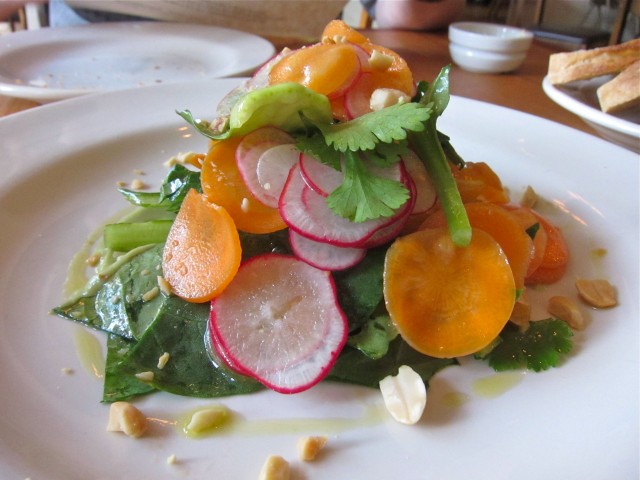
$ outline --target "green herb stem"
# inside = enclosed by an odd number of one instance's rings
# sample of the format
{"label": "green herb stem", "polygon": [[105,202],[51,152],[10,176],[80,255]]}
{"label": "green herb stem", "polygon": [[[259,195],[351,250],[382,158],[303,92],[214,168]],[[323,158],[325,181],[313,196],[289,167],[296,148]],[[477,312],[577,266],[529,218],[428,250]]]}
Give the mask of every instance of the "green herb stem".
{"label": "green herb stem", "polygon": [[128,251],[140,246],[151,244],[163,243],[166,239],[173,222],[170,220],[153,220],[153,221],[134,223],[119,223],[106,225],[104,232],[104,243],[107,248],[117,251],[124,252]]}
{"label": "green herb stem", "polygon": [[411,132],[410,137],[410,142],[414,150],[424,163],[430,176],[433,181],[446,218],[452,240],[455,245],[461,247],[467,247],[471,240],[472,232],[466,211],[446,156],[438,139],[435,128],[428,127],[422,132]]}

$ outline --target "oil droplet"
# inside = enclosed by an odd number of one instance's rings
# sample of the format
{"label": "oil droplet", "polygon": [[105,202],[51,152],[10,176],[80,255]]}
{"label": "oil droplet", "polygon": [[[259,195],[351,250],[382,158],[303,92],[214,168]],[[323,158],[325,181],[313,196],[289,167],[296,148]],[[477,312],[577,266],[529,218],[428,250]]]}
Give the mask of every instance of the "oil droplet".
{"label": "oil droplet", "polygon": [[468,402],[470,398],[469,395],[459,392],[452,391],[445,393],[442,397],[442,402],[446,407],[453,408],[458,408]]}
{"label": "oil droplet", "polygon": [[521,382],[524,376],[524,372],[508,372],[506,373],[500,373],[478,379],[473,384],[472,388],[475,394],[481,397],[488,398],[494,398],[501,395]]}
{"label": "oil droplet", "polygon": [[100,379],[104,378],[105,361],[101,345],[96,336],[79,326],[75,331],[73,338],[77,356],[82,367],[90,374]]}
{"label": "oil droplet", "polygon": [[203,407],[193,410],[184,415],[178,423],[181,427],[183,432],[190,438],[200,438],[221,433],[227,429],[236,420],[236,416],[225,406],[220,404]]}
{"label": "oil droplet", "polygon": [[185,427],[195,413],[199,410],[205,410],[210,407],[191,411],[182,417],[178,424],[184,434],[191,438],[200,438],[206,436],[223,434],[252,436],[288,434],[298,434],[309,432],[336,434],[352,429],[376,425],[383,422],[387,414],[382,405],[372,405],[365,408],[362,416],[353,418],[298,418],[247,420],[229,410],[229,414],[225,422],[216,427],[194,435],[189,433]]}

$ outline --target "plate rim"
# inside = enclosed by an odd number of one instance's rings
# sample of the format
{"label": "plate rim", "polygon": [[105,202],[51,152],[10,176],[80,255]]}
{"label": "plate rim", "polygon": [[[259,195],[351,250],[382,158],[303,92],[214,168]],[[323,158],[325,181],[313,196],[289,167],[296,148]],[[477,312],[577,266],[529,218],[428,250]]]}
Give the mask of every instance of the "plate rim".
{"label": "plate rim", "polygon": [[640,139],[640,125],[611,115],[599,110],[576,99],[566,93],[560,88],[552,84],[547,74],[543,79],[542,86],[544,91],[552,100],[561,106],[584,119],[599,125],[630,136],[635,138]]}
{"label": "plate rim", "polygon": [[[99,34],[103,37],[110,35],[122,33],[122,29],[131,29],[144,34],[157,34],[162,29],[166,32],[169,28],[171,33],[185,33],[194,38],[201,38],[205,35],[223,36],[231,34],[244,41],[251,41],[255,59],[248,63],[241,69],[232,70],[221,75],[206,76],[211,79],[244,76],[252,72],[276,53],[276,47],[268,39],[252,33],[220,26],[202,24],[148,20],[134,21],[105,22],[66,27],[46,28],[35,30],[28,30],[16,32],[0,37],[0,61],[5,54],[10,53],[17,48],[45,45],[49,41],[67,36],[73,37],[90,31]],[[30,100],[43,103],[53,102],[90,94],[101,93],[129,88],[63,88],[57,87],[53,88],[14,83],[10,79],[0,75],[0,93],[10,97]],[[181,80],[169,82],[178,84]]]}

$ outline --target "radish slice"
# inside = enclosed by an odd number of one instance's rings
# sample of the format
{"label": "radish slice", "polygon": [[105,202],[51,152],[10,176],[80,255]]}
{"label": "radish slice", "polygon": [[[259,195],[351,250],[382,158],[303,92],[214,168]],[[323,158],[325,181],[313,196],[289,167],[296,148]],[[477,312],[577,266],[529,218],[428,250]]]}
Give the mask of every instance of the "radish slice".
{"label": "radish slice", "polygon": [[291,167],[298,163],[301,152],[296,149],[294,144],[282,144],[270,148],[263,152],[258,161],[256,168],[256,173],[258,182],[261,188],[260,191],[261,197],[256,196],[267,205],[273,208],[278,208],[279,199],[287,179]]}
{"label": "radish slice", "polygon": [[205,334],[205,347],[211,361],[218,367],[226,368],[236,373],[246,376],[251,376],[250,372],[244,370],[230,359],[227,352],[221,347],[220,342],[216,335],[209,321]]}
{"label": "radish slice", "polygon": [[[277,201],[279,194],[275,197],[271,191],[263,187],[259,180],[257,170],[258,164],[261,157],[266,151],[276,146],[284,144],[293,144],[294,140],[289,134],[280,129],[273,127],[262,127],[245,136],[236,149],[236,162],[241,176],[249,191],[261,202],[271,206],[277,207]],[[288,171],[288,168],[284,173],[285,178]]]}
{"label": "radish slice", "polygon": [[344,177],[343,172],[336,170],[329,166],[322,163],[313,157],[307,154],[300,155],[300,170],[306,184],[317,193],[325,197],[342,184]]}
{"label": "radish slice", "polygon": [[343,270],[354,266],[360,262],[365,256],[367,250],[363,248],[343,247],[335,246],[327,243],[319,242],[304,237],[290,229],[289,232],[289,239],[291,247],[296,257],[305,262],[315,267],[323,270],[334,271]]}
{"label": "radish slice", "polygon": [[283,393],[296,393],[310,388],[325,377],[335,362],[346,341],[348,329],[346,316],[338,304],[334,282],[329,272],[320,270],[292,257],[278,254],[267,254],[250,259],[243,264],[231,284],[211,304],[210,326],[219,342],[219,346],[228,356],[232,363],[271,389]]}
{"label": "radish slice", "polygon": [[414,152],[410,152],[402,156],[402,160],[408,174],[411,178],[415,186],[415,203],[412,214],[422,214],[428,212],[435,205],[437,197],[436,191],[433,183],[428,173],[425,165]]}
{"label": "radish slice", "polygon": [[300,172],[300,168],[297,164],[291,170],[280,199],[279,210],[282,217],[289,227],[301,235],[316,241],[344,247],[359,247],[378,229],[394,220],[388,218],[381,218],[358,223],[350,221],[333,213],[327,204],[326,198],[313,191],[305,182]]}

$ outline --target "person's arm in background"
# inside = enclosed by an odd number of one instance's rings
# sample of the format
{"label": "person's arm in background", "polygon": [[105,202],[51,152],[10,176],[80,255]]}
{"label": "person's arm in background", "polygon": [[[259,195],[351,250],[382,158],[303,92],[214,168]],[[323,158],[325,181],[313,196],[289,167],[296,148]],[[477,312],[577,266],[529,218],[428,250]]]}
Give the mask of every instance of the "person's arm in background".
{"label": "person's arm in background", "polygon": [[435,30],[444,28],[454,21],[462,13],[467,0],[377,0],[375,7],[375,19],[378,28],[385,29],[431,30]]}

